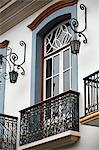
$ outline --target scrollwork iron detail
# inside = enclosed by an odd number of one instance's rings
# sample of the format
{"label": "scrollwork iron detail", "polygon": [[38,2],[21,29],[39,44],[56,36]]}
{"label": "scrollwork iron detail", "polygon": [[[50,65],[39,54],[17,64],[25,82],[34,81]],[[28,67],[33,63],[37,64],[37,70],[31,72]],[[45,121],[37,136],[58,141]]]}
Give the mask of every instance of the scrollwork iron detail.
{"label": "scrollwork iron detail", "polygon": [[[22,47],[23,45],[24,51],[23,61],[19,64],[17,63],[19,58],[17,54],[14,52],[11,51],[13,50],[9,47],[6,48],[7,52],[7,54],[6,55],[0,54],[0,78],[2,78],[6,80],[12,77],[10,77],[11,72],[13,75],[13,72],[17,74],[18,77],[18,75],[17,70],[21,69],[21,75],[25,75],[25,71],[22,65],[25,63],[26,51],[26,43],[24,41],[20,41],[20,46]],[[5,66],[7,66],[9,69],[8,73],[6,70],[7,70]],[[15,83],[16,81],[13,82],[12,80],[12,83]],[[15,77],[14,74],[13,77]]]}
{"label": "scrollwork iron detail", "polygon": [[[11,56],[12,50],[9,46],[7,49],[7,54],[5,55],[0,54],[0,78],[2,78],[6,80],[9,79],[9,74],[7,73],[5,68],[6,64],[9,66],[9,70],[11,71],[11,65],[8,59],[7,58],[10,54]],[[1,70],[2,70],[2,71],[1,72]]]}
{"label": "scrollwork iron detail", "polygon": [[24,46],[24,55],[23,62],[20,64],[18,64],[16,63],[19,58],[17,54],[15,53],[11,53],[10,56],[10,62],[14,65],[12,66],[17,67],[17,69],[22,69],[21,75],[25,75],[25,71],[23,67],[21,66],[25,63],[26,49],[26,43],[24,41],[20,41],[20,46]]}
{"label": "scrollwork iron detail", "polygon": [[16,117],[11,116],[2,114],[0,114],[0,149],[5,150],[16,150],[17,135],[17,126],[18,118]]}
{"label": "scrollwork iron detail", "polygon": [[84,32],[87,28],[87,9],[85,5],[84,4],[80,4],[80,9],[84,11],[85,17],[85,25],[83,30],[79,31],[76,30],[77,27],[79,27],[79,23],[77,19],[73,18],[71,20],[69,24],[71,28],[74,32],[75,33],[77,33],[79,37],[83,36],[84,38],[83,43],[87,44],[85,43],[87,43],[87,39],[85,35],[84,36]]}
{"label": "scrollwork iron detail", "polygon": [[68,130],[79,131],[79,93],[74,91],[67,91],[63,93],[51,98],[50,99],[37,104],[25,109],[21,111],[20,128],[20,145],[28,144],[32,142],[33,142],[55,135],[68,131]]}

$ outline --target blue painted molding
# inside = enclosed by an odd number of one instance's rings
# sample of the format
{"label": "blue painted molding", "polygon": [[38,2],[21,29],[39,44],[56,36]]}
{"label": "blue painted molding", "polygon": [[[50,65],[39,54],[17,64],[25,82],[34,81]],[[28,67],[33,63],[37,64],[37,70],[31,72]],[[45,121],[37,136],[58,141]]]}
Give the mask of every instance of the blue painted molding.
{"label": "blue painted molding", "polygon": [[[4,109],[5,95],[5,81],[3,77],[0,77],[0,113],[4,113]],[[6,48],[1,48],[0,50],[0,54],[5,55],[7,54],[7,52]],[[6,66],[4,66],[3,71],[7,70],[6,69]]]}
{"label": "blue painted molding", "polygon": [[[37,27],[36,29],[32,31],[32,59],[31,66],[32,64],[31,77],[31,92],[30,101],[30,105],[32,105],[36,103],[40,102],[41,86],[41,72],[42,54],[43,38],[46,34],[49,31],[57,24],[60,22],[64,21],[70,16],[72,18],[77,18],[77,6],[75,3],[75,5],[67,7],[65,7],[56,11],[43,20]],[[77,84],[74,84],[78,82],[77,78],[77,69],[78,65],[77,56],[72,55],[72,62],[73,68],[72,73],[73,71],[72,78],[72,89],[78,90],[77,89]]]}

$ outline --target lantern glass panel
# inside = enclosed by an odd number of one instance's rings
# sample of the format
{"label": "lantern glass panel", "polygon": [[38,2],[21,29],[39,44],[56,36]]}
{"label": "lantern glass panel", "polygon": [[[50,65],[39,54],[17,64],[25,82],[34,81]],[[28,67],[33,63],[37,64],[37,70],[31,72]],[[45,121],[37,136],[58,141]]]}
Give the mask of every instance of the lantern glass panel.
{"label": "lantern glass panel", "polygon": [[80,45],[80,41],[78,40],[72,40],[70,44],[71,44],[71,51],[74,55],[75,54],[79,53]]}
{"label": "lantern glass panel", "polygon": [[18,77],[18,73],[17,72],[13,70],[12,72],[9,72],[10,82],[12,83],[16,83]]}

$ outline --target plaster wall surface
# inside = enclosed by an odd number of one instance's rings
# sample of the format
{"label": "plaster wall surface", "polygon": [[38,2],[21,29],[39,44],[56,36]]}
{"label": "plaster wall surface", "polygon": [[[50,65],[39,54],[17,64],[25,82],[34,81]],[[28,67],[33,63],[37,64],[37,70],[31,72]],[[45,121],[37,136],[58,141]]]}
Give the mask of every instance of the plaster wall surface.
{"label": "plaster wall surface", "polygon": [[[26,26],[28,25],[45,9],[54,3],[58,1],[59,0],[54,0],[46,6],[35,13],[29,17],[27,18],[23,21],[0,36],[0,42],[4,41],[5,40],[9,40],[9,42],[10,42],[8,46],[11,47],[12,51],[16,53],[18,56],[18,60],[16,63],[20,64],[23,60],[23,49],[19,44],[19,43],[21,40],[25,41],[26,45],[26,61],[24,65],[23,63],[23,67],[25,70],[25,74],[23,77],[21,74],[21,70],[19,70],[19,74],[18,78],[17,83],[13,84],[10,83],[8,79],[6,82],[5,95],[4,109],[4,113],[7,114],[17,116],[19,116],[19,110],[21,110],[30,106],[30,96],[31,80],[31,69],[32,45],[32,31]],[[8,70],[8,67],[7,68]]]}
{"label": "plaster wall surface", "polygon": [[[57,2],[57,0],[56,0],[51,3],[37,12],[20,23],[2,35],[1,34],[0,40],[2,41],[6,39],[10,41],[9,47],[11,47],[19,56],[19,62],[21,62],[23,55],[22,51],[19,45],[19,40],[24,40],[26,43],[27,48],[26,55],[26,62],[24,65],[26,72],[25,76],[20,75],[16,84],[10,84],[9,81],[6,81],[5,95],[5,99],[4,112],[6,114],[17,116],[19,116],[19,112],[18,111],[25,108],[30,106],[30,102],[31,74],[31,68],[32,40],[32,34],[31,30],[27,28],[27,25],[33,21],[40,13],[50,5],[55,2]],[[87,28],[85,32],[84,33],[86,36],[88,41],[85,45],[82,41],[83,41],[83,37],[81,37],[81,44],[80,52],[78,55],[78,91],[80,92],[80,96],[79,103],[80,103],[79,107],[80,113],[80,117],[84,115],[84,97],[83,88],[84,90],[83,78],[98,70],[99,70],[99,18],[99,1],[97,0],[79,0],[78,3],[77,8],[77,12],[79,24],[79,26],[78,30],[82,30],[84,26],[84,14],[82,10],[80,10],[79,6],[82,2],[87,8]],[[81,137],[79,141],[75,144],[70,146],[57,149],[58,150],[99,150],[99,128],[90,126],[80,125],[80,133]]]}

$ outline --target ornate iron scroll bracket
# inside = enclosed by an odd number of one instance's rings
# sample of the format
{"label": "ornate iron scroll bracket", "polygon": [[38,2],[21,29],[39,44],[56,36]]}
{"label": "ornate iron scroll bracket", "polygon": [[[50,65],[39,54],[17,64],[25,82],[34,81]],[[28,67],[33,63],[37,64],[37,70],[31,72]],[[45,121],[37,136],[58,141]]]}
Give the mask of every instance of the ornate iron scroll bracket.
{"label": "ornate iron scroll bracket", "polygon": [[[3,77],[5,79],[9,79],[10,77],[10,82],[12,83],[16,83],[18,76],[18,70],[21,69],[21,75],[25,75],[25,71],[23,67],[24,62],[25,64],[26,52],[26,43],[24,41],[20,41],[20,46],[23,46],[24,52],[23,60],[19,65],[17,62],[19,58],[17,54],[11,51],[13,50],[9,47],[7,49],[7,55],[4,55],[0,54],[0,78]],[[8,72],[5,70],[6,62],[8,65],[9,70]]]}
{"label": "ornate iron scroll bracket", "polygon": [[21,66],[25,63],[26,49],[26,43],[24,41],[20,41],[20,46],[23,46],[24,48],[24,55],[23,62],[21,64],[17,64],[16,62],[18,59],[18,55],[17,54],[12,52],[11,54],[10,52],[10,61],[13,65],[14,68],[17,67],[17,69],[21,69],[22,70],[21,75],[25,75],[25,71],[23,67]]}
{"label": "ornate iron scroll bracket", "polygon": [[86,44],[87,43],[87,39],[84,33],[84,32],[87,28],[87,9],[85,5],[84,4],[80,4],[80,9],[84,11],[85,17],[85,25],[83,30],[79,31],[76,30],[79,25],[79,23],[77,19],[73,18],[71,20],[69,24],[71,28],[74,32],[74,33],[78,34],[79,37],[83,36],[84,38],[83,43]]}

